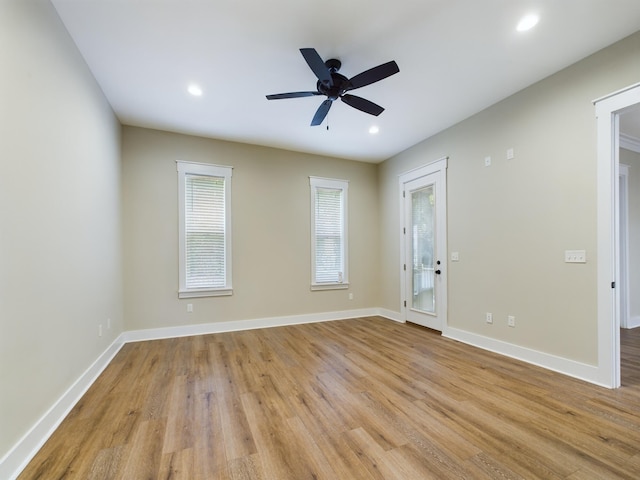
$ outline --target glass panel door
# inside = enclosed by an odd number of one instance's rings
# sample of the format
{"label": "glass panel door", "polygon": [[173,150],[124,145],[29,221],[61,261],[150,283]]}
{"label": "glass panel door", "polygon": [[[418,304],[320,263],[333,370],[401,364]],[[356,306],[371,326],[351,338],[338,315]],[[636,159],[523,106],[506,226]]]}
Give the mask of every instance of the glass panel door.
{"label": "glass panel door", "polygon": [[446,327],[447,309],[447,273],[445,269],[447,256],[446,231],[446,159],[442,159],[400,176],[402,221],[402,244],[401,283],[403,296],[401,307],[404,320],[439,331]]}
{"label": "glass panel door", "polygon": [[432,184],[411,192],[411,221],[410,225],[411,239],[412,281],[412,298],[411,307],[415,310],[426,313],[435,314],[436,308],[434,260],[435,200],[434,185]]}

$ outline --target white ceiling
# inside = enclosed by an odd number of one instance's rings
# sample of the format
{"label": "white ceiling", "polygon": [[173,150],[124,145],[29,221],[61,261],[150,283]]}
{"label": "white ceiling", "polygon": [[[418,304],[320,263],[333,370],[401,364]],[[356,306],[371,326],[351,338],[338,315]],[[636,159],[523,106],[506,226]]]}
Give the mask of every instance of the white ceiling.
{"label": "white ceiling", "polygon": [[[325,0],[321,2],[303,0],[51,0],[122,123],[377,163],[394,155],[531,84],[640,29],[640,0]],[[342,61],[341,73],[348,77],[384,62],[396,60],[400,73],[352,92],[387,108],[378,118],[336,101],[328,116],[329,126],[309,127],[311,119],[324,96],[268,101],[265,94],[315,89],[316,79],[298,50],[303,47],[314,47],[324,59],[337,58]],[[515,31],[516,22],[528,12],[536,12],[542,17],[537,27],[523,34]],[[185,89],[192,82],[199,84],[205,93],[199,98],[190,96]],[[381,132],[370,136],[368,128],[375,123]]]}

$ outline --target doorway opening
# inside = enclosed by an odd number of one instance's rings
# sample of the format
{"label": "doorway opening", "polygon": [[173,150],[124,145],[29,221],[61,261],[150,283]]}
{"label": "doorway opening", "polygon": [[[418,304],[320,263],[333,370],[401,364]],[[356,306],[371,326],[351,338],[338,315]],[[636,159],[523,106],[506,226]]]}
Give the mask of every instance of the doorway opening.
{"label": "doorway opening", "polygon": [[634,354],[640,347],[640,297],[636,294],[640,289],[640,105],[636,105],[620,113],[619,130],[620,145],[619,160],[619,184],[620,226],[619,236],[620,260],[620,374],[622,386],[638,385],[638,377],[633,367],[638,361]]}
{"label": "doorway opening", "polygon": [[640,107],[640,84],[636,84],[595,101],[597,122],[597,138],[598,142],[597,161],[597,174],[598,210],[597,215],[598,227],[597,242],[598,248],[597,273],[598,327],[598,350],[597,383],[613,388],[618,388],[621,384],[620,361],[621,291],[621,242],[620,217],[621,213],[620,198],[620,126],[621,116]]}

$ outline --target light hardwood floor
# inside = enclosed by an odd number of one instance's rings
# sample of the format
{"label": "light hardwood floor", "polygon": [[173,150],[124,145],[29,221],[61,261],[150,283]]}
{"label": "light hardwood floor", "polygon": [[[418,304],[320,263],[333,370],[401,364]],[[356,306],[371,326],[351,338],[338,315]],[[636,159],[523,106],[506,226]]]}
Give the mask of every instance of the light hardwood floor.
{"label": "light hardwood floor", "polygon": [[120,352],[22,474],[20,479],[278,479],[477,479],[640,479],[640,332],[623,332],[623,388],[608,390],[452,341],[424,328],[373,317],[342,321],[128,344]]}

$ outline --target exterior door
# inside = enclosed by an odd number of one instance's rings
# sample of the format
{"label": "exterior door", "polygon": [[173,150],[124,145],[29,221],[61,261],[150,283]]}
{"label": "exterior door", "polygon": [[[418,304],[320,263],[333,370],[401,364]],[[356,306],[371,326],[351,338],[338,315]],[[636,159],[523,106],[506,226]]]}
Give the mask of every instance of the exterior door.
{"label": "exterior door", "polygon": [[439,169],[430,173],[416,172],[417,178],[406,178],[402,185],[404,217],[403,233],[404,255],[402,270],[404,281],[403,308],[405,312],[405,320],[437,330],[442,331],[446,323],[446,222],[445,174],[444,169]]}

